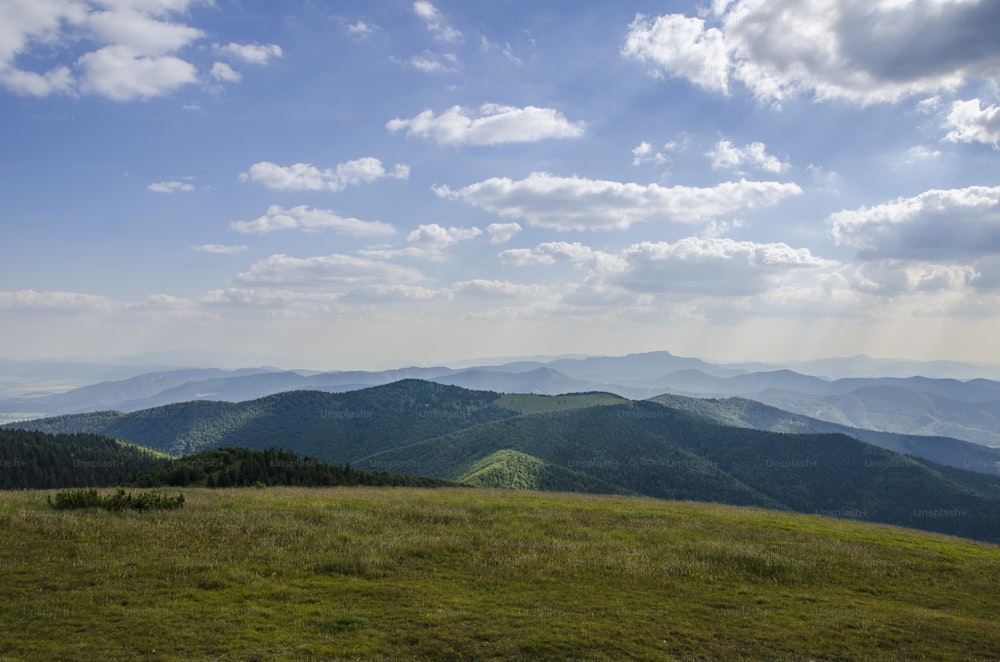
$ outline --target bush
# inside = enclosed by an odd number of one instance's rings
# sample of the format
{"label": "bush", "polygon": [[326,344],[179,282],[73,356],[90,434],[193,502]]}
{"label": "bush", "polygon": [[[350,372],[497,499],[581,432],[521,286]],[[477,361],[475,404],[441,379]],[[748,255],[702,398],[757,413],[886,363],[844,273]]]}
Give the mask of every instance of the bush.
{"label": "bush", "polygon": [[60,510],[88,508],[101,508],[111,511],[134,510],[138,511],[157,510],[170,510],[182,507],[185,499],[182,493],[174,497],[154,492],[126,493],[124,489],[118,489],[115,494],[104,496],[100,495],[95,488],[87,489],[62,490],[56,494],[54,501],[50,495],[47,500],[50,507]]}

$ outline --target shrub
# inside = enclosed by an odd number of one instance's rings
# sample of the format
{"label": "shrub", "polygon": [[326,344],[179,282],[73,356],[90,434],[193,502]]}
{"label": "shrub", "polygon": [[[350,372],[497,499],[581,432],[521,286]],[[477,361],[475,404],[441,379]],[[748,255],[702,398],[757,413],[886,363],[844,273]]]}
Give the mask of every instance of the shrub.
{"label": "shrub", "polygon": [[154,492],[126,493],[124,489],[118,489],[115,494],[104,496],[100,495],[95,488],[85,489],[62,490],[56,494],[54,501],[50,495],[47,500],[50,507],[60,510],[88,508],[101,508],[112,511],[133,510],[141,511],[152,510],[170,510],[182,507],[185,499],[182,493],[173,497]]}

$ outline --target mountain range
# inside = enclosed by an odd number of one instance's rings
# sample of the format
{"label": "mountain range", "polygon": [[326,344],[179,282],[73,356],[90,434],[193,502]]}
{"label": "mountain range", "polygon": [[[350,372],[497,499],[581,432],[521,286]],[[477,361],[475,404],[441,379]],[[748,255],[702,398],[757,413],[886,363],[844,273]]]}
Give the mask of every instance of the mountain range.
{"label": "mountain range", "polygon": [[[413,367],[379,371],[294,371],[265,368],[226,370],[205,368],[156,371],[91,384],[59,393],[21,395],[0,399],[0,422],[104,410],[133,412],[164,405],[195,400],[239,402],[292,390],[313,390],[331,393],[352,391],[405,379],[420,379],[472,389],[511,393],[557,394],[571,392],[604,391],[632,399],[646,399],[667,393],[708,398],[745,397],[797,414],[849,427],[904,434],[955,438],[987,446],[1000,446],[1000,381],[978,378],[962,381],[951,377],[893,376],[898,372],[915,364],[880,361],[866,357],[810,362],[796,367],[824,374],[854,374],[866,369],[879,376],[831,378],[758,364],[713,364],[699,359],[674,356],[666,351],[613,357],[580,357],[543,360],[517,360],[499,364],[462,367]],[[919,364],[942,373],[958,374],[962,365],[939,363]],[[41,368],[34,365],[32,375],[39,376]],[[0,367],[13,370],[8,361]]]}
{"label": "mountain range", "polygon": [[831,515],[902,525],[1000,542],[1000,477],[968,471],[896,453],[839,433],[788,434],[720,424],[660,402],[628,400],[614,394],[596,392],[553,396],[477,391],[420,380],[404,380],[339,394],[310,391],[287,392],[239,403],[192,401],[128,413],[108,412],[68,415],[16,425],[53,433],[75,432],[107,435],[178,456],[228,446],[256,449],[278,448],[337,464],[350,464],[359,469],[398,473],[497,487],[635,494],[667,499],[710,501]]}

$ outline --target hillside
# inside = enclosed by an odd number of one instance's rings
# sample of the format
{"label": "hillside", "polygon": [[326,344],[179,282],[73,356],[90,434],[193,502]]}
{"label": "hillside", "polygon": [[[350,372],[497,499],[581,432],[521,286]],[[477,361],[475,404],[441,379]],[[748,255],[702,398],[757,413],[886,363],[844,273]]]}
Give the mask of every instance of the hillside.
{"label": "hillside", "polygon": [[0,622],[0,654],[8,659],[122,660],[131,659],[455,659],[500,660],[741,659],[814,660],[879,659],[991,659],[999,649],[1000,547],[902,529],[762,510],[633,498],[448,489],[432,490],[363,488],[230,490],[184,489],[185,508],[141,517],[48,510],[43,494],[26,492],[0,494],[0,520],[11,543],[0,546]]}
{"label": "hillside", "polygon": [[274,449],[259,451],[240,448],[219,448],[178,459],[167,459],[144,471],[129,475],[121,481],[121,485],[139,487],[206,487],[213,488],[263,486],[279,486],[327,487],[332,486],[437,487],[452,485],[450,482],[422,477],[353,469],[348,465],[333,465],[308,457],[301,457],[293,452]]}
{"label": "hillside", "polygon": [[60,487],[93,487],[113,485],[129,474],[149,469],[166,458],[163,454],[107,437],[89,434],[50,434],[34,431],[0,429],[0,489],[44,489]]}
{"label": "hillside", "polygon": [[[83,415],[80,421],[97,431],[180,455],[225,446],[255,449],[278,448],[327,462],[363,469],[496,486],[638,494],[666,499],[687,499],[826,514],[902,525],[992,541],[1000,539],[1000,479],[905,457],[839,434],[783,434],[715,424],[653,402],[631,402],[605,392],[550,396],[482,392],[414,380],[403,381],[350,393],[290,392],[244,403],[190,402],[126,414]],[[68,427],[75,417],[64,417],[31,425]]]}
{"label": "hillside", "polygon": [[715,423],[785,433],[833,433],[844,434],[892,451],[925,459],[951,467],[992,474],[1000,473],[1000,450],[952,438],[918,435],[904,435],[850,427],[786,411],[744,398],[704,399],[668,394],[650,399],[662,405],[687,412]]}
{"label": "hillside", "polygon": [[465,474],[469,466],[501,450],[514,450],[543,462],[571,469],[634,493],[666,499],[686,499],[758,506],[890,523],[1000,542],[1000,479],[905,457],[842,435],[791,435],[715,425],[649,401],[625,405],[594,407],[547,416],[523,416],[484,424],[378,454],[357,463],[358,467],[389,465],[404,472],[456,480]]}
{"label": "hillside", "polygon": [[474,463],[462,474],[456,478],[456,482],[474,487],[525,490],[606,494],[624,494],[628,491],[580,472],[557,465],[552,464],[518,451],[504,449],[496,452]]}

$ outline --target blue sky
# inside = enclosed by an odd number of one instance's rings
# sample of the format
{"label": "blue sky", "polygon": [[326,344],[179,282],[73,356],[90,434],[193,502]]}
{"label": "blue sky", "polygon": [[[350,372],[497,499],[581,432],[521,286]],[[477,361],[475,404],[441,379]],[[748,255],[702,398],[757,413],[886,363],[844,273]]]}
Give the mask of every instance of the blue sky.
{"label": "blue sky", "polygon": [[492,355],[615,354],[659,349],[717,359],[781,360],[864,353],[883,357],[1000,361],[1000,40],[1000,5],[989,0],[734,0],[618,3],[401,1],[274,4],[169,0],[4,0],[0,5],[0,228],[0,354],[9,358],[104,357],[182,349],[237,353],[255,360],[299,367],[364,367],[431,363]]}

